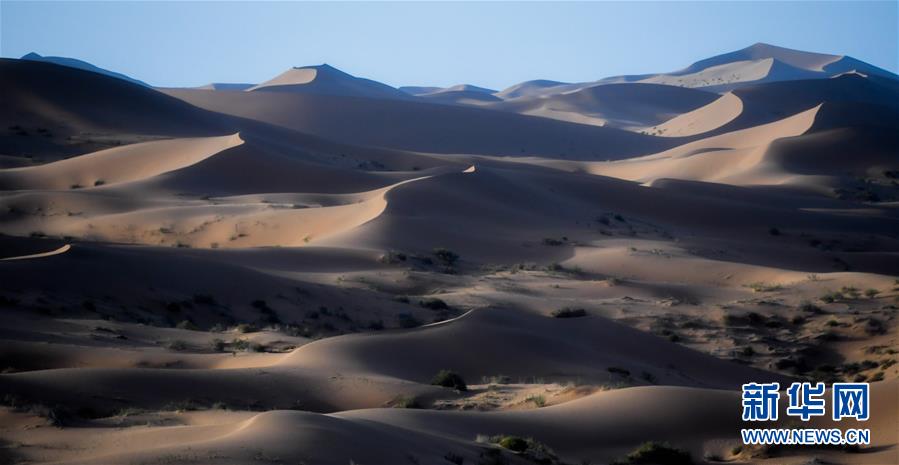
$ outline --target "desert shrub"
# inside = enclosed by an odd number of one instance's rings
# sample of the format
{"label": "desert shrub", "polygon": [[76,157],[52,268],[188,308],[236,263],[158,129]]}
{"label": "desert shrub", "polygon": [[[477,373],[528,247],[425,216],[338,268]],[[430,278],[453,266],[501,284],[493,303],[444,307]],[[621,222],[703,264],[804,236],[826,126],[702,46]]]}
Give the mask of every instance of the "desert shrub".
{"label": "desert shrub", "polygon": [[444,459],[449,462],[455,465],[463,465],[464,463],[464,457],[461,456],[452,452],[448,452],[448,453],[444,455]]}
{"label": "desert shrub", "polygon": [[864,292],[865,296],[872,299],[876,297],[880,292],[879,290],[871,288],[864,290]]}
{"label": "desert shrub", "polygon": [[614,374],[618,374],[625,377],[630,376],[630,371],[624,368],[618,367],[613,367],[608,367],[607,371]]}
{"label": "desert shrub", "polygon": [[819,314],[822,313],[822,309],[813,303],[807,300],[804,300],[799,303],[798,310],[809,313]]}
{"label": "desert shrub", "polygon": [[530,395],[532,396],[528,396],[525,400],[527,402],[532,402],[538,407],[544,407],[546,404],[546,400],[544,396],[542,395]]}
{"label": "desert shrub", "polygon": [[226,345],[225,341],[219,338],[214,338],[210,343],[210,345],[211,349],[215,352],[224,352]]}
{"label": "desert shrub", "polygon": [[565,307],[553,311],[551,314],[553,318],[574,318],[587,316],[586,310],[581,308],[575,308]]}
{"label": "desert shrub", "polygon": [[443,369],[438,372],[431,381],[431,384],[434,385],[451,388],[461,391],[467,391],[467,386],[462,376],[457,373],[450,370]]}
{"label": "desert shrub", "polygon": [[101,179],[99,179],[95,181],[94,184],[95,187],[101,186],[105,184],[105,180]]}
{"label": "desert shrub", "polygon": [[401,313],[397,315],[397,322],[399,327],[408,329],[418,327],[422,324],[414,315],[407,313]]}
{"label": "desert shrub", "polygon": [[379,331],[384,329],[384,325],[382,321],[380,320],[373,320],[367,325],[367,329],[375,331]]}
{"label": "desert shrub", "polygon": [[516,436],[510,436],[503,436],[496,438],[493,442],[506,449],[511,450],[517,452],[524,452],[528,446],[527,441],[523,438]]}
{"label": "desert shrub", "polygon": [[843,286],[840,291],[843,295],[846,295],[853,299],[857,299],[862,295],[859,289],[853,286]]}
{"label": "desert shrub", "polygon": [[499,449],[489,448],[484,450],[480,453],[479,458],[478,465],[507,465],[508,463],[507,459],[503,455]]}
{"label": "desert shrub", "polygon": [[235,331],[242,334],[251,333],[259,331],[258,327],[252,324],[248,323],[241,323],[233,327]]}
{"label": "desert shrub", "polygon": [[563,243],[563,241],[553,238],[544,238],[542,241],[543,245],[550,246],[561,246]]}
{"label": "desert shrub", "polygon": [[884,373],[882,370],[871,375],[868,380],[869,382],[873,382],[882,381],[884,378]]}
{"label": "desert shrub", "polygon": [[401,395],[392,400],[389,404],[391,407],[396,408],[419,409],[423,408],[416,398],[409,396]]}
{"label": "desert shrub", "polygon": [[626,459],[623,463],[636,465],[640,464],[651,465],[692,465],[693,461],[689,453],[681,449],[673,447],[666,443],[652,441],[644,443],[632,452],[627,455]]}
{"label": "desert shrub", "polygon": [[777,291],[782,289],[781,285],[776,284],[761,282],[753,282],[745,286],[751,289],[755,292],[772,292]]}
{"label": "desert shrub", "polygon": [[249,347],[247,349],[251,352],[265,352],[265,345],[261,344],[257,342],[251,342]]}
{"label": "desert shrub", "polygon": [[393,251],[389,251],[380,257],[380,262],[387,264],[395,264],[405,262],[408,258],[406,254],[401,252]]}
{"label": "desert shrub", "polygon": [[420,306],[431,310],[445,310],[449,309],[448,304],[444,301],[438,298],[429,297],[429,298],[420,299],[419,304]]}
{"label": "desert shrub", "polygon": [[434,248],[433,251],[433,255],[441,262],[445,265],[450,267],[454,265],[459,259],[459,255],[452,251],[445,248]]}
{"label": "desert shrub", "polygon": [[760,325],[765,323],[765,317],[760,314],[756,312],[750,312],[745,315],[747,319],[751,325]]}
{"label": "desert shrub", "polygon": [[826,293],[819,298],[822,302],[829,303],[833,303],[844,299],[844,295],[838,291],[831,291]]}
{"label": "desert shrub", "polygon": [[558,459],[555,453],[546,445],[532,438],[524,438],[512,435],[497,435],[489,438],[488,441],[503,448],[514,452],[535,463],[542,464],[551,464],[558,463]]}
{"label": "desert shrub", "polygon": [[248,350],[250,346],[250,342],[246,339],[233,338],[231,342],[231,348],[235,351],[243,351]]}
{"label": "desert shrub", "polygon": [[408,296],[400,295],[401,296],[397,296],[393,297],[393,300],[400,303],[404,303],[406,304],[410,303],[410,298],[409,300]]}
{"label": "desert shrub", "polygon": [[180,329],[196,331],[198,328],[192,321],[188,320],[183,320],[177,324],[176,328]]}
{"label": "desert shrub", "polygon": [[180,340],[173,340],[165,343],[165,347],[169,350],[176,351],[182,351],[187,349],[187,342]]}
{"label": "desert shrub", "polygon": [[886,327],[882,321],[872,318],[867,320],[864,328],[866,333],[870,335],[876,335],[885,334],[887,331]]}

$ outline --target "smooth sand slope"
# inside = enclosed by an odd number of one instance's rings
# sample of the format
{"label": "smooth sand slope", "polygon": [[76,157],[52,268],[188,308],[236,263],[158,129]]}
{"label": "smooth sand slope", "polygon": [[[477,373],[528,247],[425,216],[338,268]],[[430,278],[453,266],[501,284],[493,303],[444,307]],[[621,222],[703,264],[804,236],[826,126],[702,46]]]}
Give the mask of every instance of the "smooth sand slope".
{"label": "smooth sand slope", "polygon": [[168,94],[209,110],[257,120],[311,134],[355,144],[438,153],[475,153],[512,156],[535,154],[565,158],[592,159],[613,159],[647,153],[675,145],[676,141],[637,134],[610,128],[601,128],[477,108],[410,101],[387,100],[310,94],[277,94],[260,92],[228,93],[198,90],[165,90]]}
{"label": "smooth sand slope", "polygon": [[648,84],[624,84],[597,85],[568,92],[544,96],[515,98],[506,100],[501,103],[489,105],[489,108],[580,123],[629,129],[640,131],[647,127],[656,125],[678,115],[704,106],[714,101],[718,95],[697,90],[668,86]]}

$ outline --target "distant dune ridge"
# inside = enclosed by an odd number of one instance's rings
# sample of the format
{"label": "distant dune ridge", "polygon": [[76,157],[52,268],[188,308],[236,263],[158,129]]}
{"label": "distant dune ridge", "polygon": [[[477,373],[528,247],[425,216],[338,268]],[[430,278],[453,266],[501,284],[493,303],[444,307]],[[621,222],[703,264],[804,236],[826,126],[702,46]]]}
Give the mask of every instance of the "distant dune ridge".
{"label": "distant dune ridge", "polygon": [[[0,463],[142,464],[153,463],[477,464],[650,463],[639,451],[660,450],[677,462],[777,464],[836,463],[878,465],[899,462],[896,434],[899,372],[895,303],[899,296],[899,76],[852,58],[758,44],[668,73],[614,77],[583,83],[530,80],[499,91],[473,85],[392,87],[324,65],[292,68],[260,84],[213,83],[199,88],[155,88],[78,60],[35,55],[0,62],[0,307],[5,319],[0,335]],[[860,449],[741,446],[740,386],[746,382],[806,380],[870,382],[873,409],[868,423],[815,418],[809,427],[870,427],[873,443]],[[784,413],[772,427],[794,427],[798,422]]]}

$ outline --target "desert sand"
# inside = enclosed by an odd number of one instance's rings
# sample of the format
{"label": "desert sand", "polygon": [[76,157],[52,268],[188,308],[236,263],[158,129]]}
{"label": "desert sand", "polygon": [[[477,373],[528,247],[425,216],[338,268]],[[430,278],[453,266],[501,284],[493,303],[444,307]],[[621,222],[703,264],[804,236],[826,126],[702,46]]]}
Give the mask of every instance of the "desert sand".
{"label": "desert sand", "polygon": [[[682,450],[694,464],[899,464],[899,329],[896,324],[899,299],[899,76],[852,58],[758,44],[668,73],[608,78],[585,83],[532,80],[498,91],[473,85],[392,87],[323,65],[298,67],[258,84],[215,83],[201,88],[158,89],[76,60],[37,56],[0,60],[3,128],[0,138],[0,349],[0,461],[6,463],[125,464],[200,463],[408,464],[647,463],[631,453],[648,442]],[[870,381],[874,408],[869,422],[813,420],[813,427],[871,428],[872,444],[859,449],[831,447],[742,447],[739,386],[751,381]],[[508,436],[527,438],[525,448],[509,447]],[[795,428],[797,422],[783,414],[777,426]]]}

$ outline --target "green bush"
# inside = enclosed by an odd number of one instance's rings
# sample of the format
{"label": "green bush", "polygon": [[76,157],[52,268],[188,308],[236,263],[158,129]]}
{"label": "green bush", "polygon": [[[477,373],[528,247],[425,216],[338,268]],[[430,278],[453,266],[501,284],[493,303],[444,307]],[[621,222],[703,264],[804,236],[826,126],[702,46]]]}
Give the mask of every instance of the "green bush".
{"label": "green bush", "polygon": [[467,391],[467,386],[461,375],[452,371],[444,369],[438,372],[432,380],[430,384],[434,385],[451,388],[461,391]]}
{"label": "green bush", "polygon": [[523,438],[516,436],[504,436],[499,438],[495,443],[504,448],[510,450],[517,452],[523,452],[527,449],[528,445],[527,441]]}

